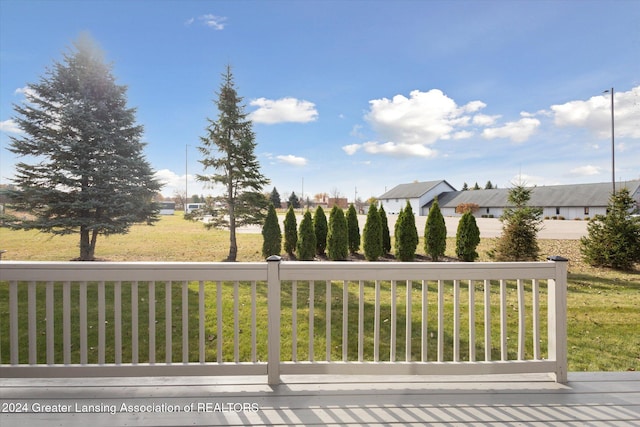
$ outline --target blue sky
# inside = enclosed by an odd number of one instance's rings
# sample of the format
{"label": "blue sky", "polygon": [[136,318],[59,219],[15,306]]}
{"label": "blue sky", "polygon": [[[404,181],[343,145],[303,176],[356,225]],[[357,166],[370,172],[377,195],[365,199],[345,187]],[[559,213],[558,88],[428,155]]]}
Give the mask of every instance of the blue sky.
{"label": "blue sky", "polygon": [[19,132],[13,121],[13,104],[23,102],[25,85],[36,82],[84,30],[89,32],[106,53],[118,82],[128,86],[129,106],[138,108],[137,121],[145,127],[146,157],[165,183],[163,194],[169,196],[185,189],[185,165],[188,172],[188,194],[220,194],[220,188],[204,189],[192,176],[202,172],[197,147],[209,119],[218,117],[213,101],[227,63],[232,65],[237,87],[253,120],[257,145],[256,152],[264,173],[283,197],[294,191],[311,198],[321,192],[366,200],[400,183],[445,179],[455,187],[491,182],[505,188],[520,177],[530,186],[611,181],[611,117],[609,88],[615,88],[616,180],[640,179],[640,2],[634,0],[596,1],[173,1],[130,0],[126,1],[0,0],[0,183],[9,183],[16,159],[6,150],[10,136]]}

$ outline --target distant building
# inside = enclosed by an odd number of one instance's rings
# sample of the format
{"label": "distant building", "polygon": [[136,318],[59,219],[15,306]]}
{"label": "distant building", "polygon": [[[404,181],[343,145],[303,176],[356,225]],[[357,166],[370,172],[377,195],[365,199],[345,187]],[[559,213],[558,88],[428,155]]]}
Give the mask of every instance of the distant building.
{"label": "distant building", "polygon": [[[500,189],[455,191],[446,181],[436,181],[407,184],[401,184],[382,195],[379,199],[388,213],[397,213],[409,200],[416,215],[427,215],[435,197],[437,197],[443,216],[461,216],[455,209],[462,204],[475,204],[479,209],[473,214],[478,217],[500,217],[505,209],[509,204],[507,200],[509,189]],[[611,194],[611,183],[580,184],[532,187],[531,199],[528,205],[543,208],[543,217],[573,219],[587,219],[599,214],[605,215]],[[616,189],[627,188],[634,199],[640,206],[640,180],[616,183]]]}
{"label": "distant building", "polygon": [[349,208],[349,206],[347,198],[328,198],[327,209],[331,209],[335,206],[337,206],[342,209],[345,210]]}

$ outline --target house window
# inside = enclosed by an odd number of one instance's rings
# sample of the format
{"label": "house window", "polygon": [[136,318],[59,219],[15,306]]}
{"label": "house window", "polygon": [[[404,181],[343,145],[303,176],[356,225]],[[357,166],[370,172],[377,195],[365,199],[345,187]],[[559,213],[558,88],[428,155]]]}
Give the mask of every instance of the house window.
{"label": "house window", "polygon": [[490,208],[486,208],[486,213],[489,214],[490,212]]}
{"label": "house window", "polygon": [[584,215],[589,215],[589,207],[585,207],[584,210]]}
{"label": "house window", "polygon": [[560,213],[560,208],[558,207],[556,207],[556,215],[559,215]]}

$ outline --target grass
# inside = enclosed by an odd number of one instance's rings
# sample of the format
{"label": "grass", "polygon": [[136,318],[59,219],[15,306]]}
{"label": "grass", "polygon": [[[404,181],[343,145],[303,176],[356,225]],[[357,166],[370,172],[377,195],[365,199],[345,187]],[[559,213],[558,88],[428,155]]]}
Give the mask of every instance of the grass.
{"label": "grass", "polygon": [[[568,321],[569,369],[573,371],[609,371],[636,370],[640,368],[640,281],[640,272],[621,272],[589,267],[580,261],[579,242],[570,240],[540,240],[541,256],[560,255],[569,258]],[[163,218],[155,227],[134,226],[129,234],[99,238],[96,251],[99,258],[110,261],[223,261],[228,253],[228,232],[220,230],[205,230],[201,224],[185,221],[178,215]],[[69,260],[78,256],[78,236],[53,237],[33,231],[25,232],[0,229],[0,249],[6,249],[3,260]],[[215,360],[218,339],[222,339],[224,360],[233,358],[233,333],[231,325],[225,325],[222,337],[218,337],[215,322],[217,288],[212,284],[207,284],[206,324],[207,360]],[[325,284],[315,283],[315,297],[314,359],[325,360]],[[300,283],[297,291],[298,321],[298,343],[296,355],[301,360],[307,359],[309,332],[307,328],[309,289]],[[156,361],[164,361],[165,307],[165,286],[156,283],[156,326],[157,340]],[[239,253],[238,261],[261,261],[262,235],[239,233],[238,238]],[[380,359],[388,361],[390,333],[389,315],[390,311],[389,283],[383,283],[383,290]],[[181,360],[181,290],[175,287],[172,291],[173,311],[173,360]],[[147,329],[147,284],[139,286],[140,326],[140,361],[149,357]],[[190,296],[197,292],[197,284],[189,284],[189,320],[190,360],[197,359],[197,298]],[[398,285],[397,360],[404,360],[404,284]],[[342,286],[334,283],[332,291],[332,326],[335,336],[340,336],[342,328]],[[258,360],[266,360],[264,311],[258,313]],[[241,361],[250,358],[250,324],[241,324]],[[285,285],[283,295],[283,328],[291,324],[291,293]],[[420,286],[416,284],[413,290],[415,302],[412,319],[414,336],[419,333],[419,298]],[[123,287],[123,324],[130,320],[130,285],[125,283]],[[95,307],[90,307],[89,342],[97,342],[97,312]],[[478,311],[476,336],[478,340],[477,358],[483,357],[482,313]],[[370,339],[373,329],[373,316],[367,316],[365,327],[367,338],[365,358],[372,358]],[[351,283],[349,290],[350,316],[357,316],[357,285]],[[232,313],[232,288],[225,286],[223,290],[223,304],[225,315]],[[5,286],[0,291],[0,317],[6,318],[8,311],[8,293]],[[8,324],[3,320],[0,324],[0,348],[5,352],[8,347]],[[240,284],[240,311],[249,310],[248,285]],[[291,358],[292,345],[290,330],[283,333],[283,357]],[[493,247],[494,239],[483,239],[479,248],[480,260],[488,260],[486,252]],[[335,342],[331,342],[332,359],[342,359],[342,342]],[[493,358],[498,358],[497,340],[499,329],[496,322],[492,327]],[[44,331],[44,305],[37,306],[38,331]],[[429,331],[429,361],[435,357],[436,336]],[[357,359],[357,341],[350,338],[348,350],[350,360]],[[357,317],[349,317],[349,337],[356,337]],[[106,284],[107,307],[113,301],[113,284]],[[89,286],[88,301],[96,301],[96,287]],[[44,355],[45,341],[38,336],[38,354]],[[89,362],[98,360],[96,347],[89,350]],[[510,359],[515,357],[514,336],[509,342]],[[461,360],[468,354],[467,342],[461,342]],[[412,359],[419,359],[419,344],[412,347]],[[131,340],[130,328],[123,328],[123,341]],[[449,238],[447,255],[453,256],[454,240]],[[509,304],[514,304],[514,285],[510,283]],[[113,342],[113,329],[107,326],[107,343]],[[77,351],[80,339],[74,333],[72,348]],[[20,310],[20,322],[27,323],[26,310]],[[430,309],[429,324],[436,325],[435,313]],[[462,319],[461,336],[466,336],[466,319]],[[481,286],[475,291],[481,311]],[[430,298],[435,296],[435,284],[430,284]],[[258,305],[263,311],[264,295],[260,295]],[[72,301],[78,301],[77,289],[73,288]],[[56,298],[61,300],[61,291],[56,284]],[[79,355],[74,350],[72,361],[79,362]],[[20,296],[20,301],[26,301],[26,288]],[[464,286],[460,300],[467,301]],[[131,354],[125,353],[122,360],[130,360]],[[22,348],[21,359],[25,358],[27,350]],[[44,287],[38,286],[37,292],[44,294]],[[450,341],[450,325],[445,339]],[[447,298],[446,304],[449,309],[453,303]],[[449,346],[446,358],[452,358]],[[113,354],[113,349],[108,347],[107,354]],[[56,325],[61,325],[61,319],[55,319]],[[517,320],[510,314],[511,324]],[[79,316],[76,310],[71,319]],[[466,305],[460,311],[466,314]],[[373,292],[370,286],[366,292]]]}

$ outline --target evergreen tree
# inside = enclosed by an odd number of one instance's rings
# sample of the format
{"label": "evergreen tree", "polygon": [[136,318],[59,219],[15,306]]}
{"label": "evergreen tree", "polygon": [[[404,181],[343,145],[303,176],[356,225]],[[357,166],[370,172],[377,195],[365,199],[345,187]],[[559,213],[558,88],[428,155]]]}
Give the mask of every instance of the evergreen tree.
{"label": "evergreen tree", "polygon": [[300,207],[300,201],[295,192],[292,192],[288,200],[288,206],[292,207],[295,209],[301,208]]}
{"label": "evergreen tree", "polygon": [[493,185],[490,180],[486,182],[485,189],[492,189],[494,188]]}
{"label": "evergreen tree", "polygon": [[262,231],[263,238],[262,255],[266,258],[272,255],[280,255],[282,243],[282,238],[281,231],[276,211],[274,206],[270,203],[269,208]]}
{"label": "evergreen tree", "polygon": [[395,229],[396,258],[402,261],[414,261],[419,238],[415,222],[415,218],[410,203],[407,201],[406,207],[401,211]]}
{"label": "evergreen tree", "polygon": [[55,235],[80,234],[80,260],[94,260],[97,237],[101,235],[127,234],[132,224],[143,222],[150,224],[158,220],[158,205],[151,200],[161,187],[143,153],[143,127],[136,124],[135,109],[127,107],[126,86],[118,85],[109,65],[105,64],[102,53],[90,36],[84,35],[73,43],[73,48],[42,77],[38,83],[28,84],[29,90],[25,92],[26,102],[15,106],[17,126],[24,132],[21,136],[11,138],[10,152],[34,160],[16,163],[15,189],[7,194],[15,208],[30,215],[6,218],[3,225],[16,229],[35,229]]}
{"label": "evergreen tree", "polygon": [[329,220],[329,227],[327,239],[328,253],[329,260],[346,260],[348,255],[348,235],[347,222],[343,210],[334,205],[330,213]]}
{"label": "evergreen tree", "polygon": [[476,249],[480,241],[480,232],[476,222],[475,218],[471,212],[467,211],[462,216],[458,225],[456,236],[456,254],[459,259],[469,262],[473,262],[478,256]]}
{"label": "evergreen tree", "polygon": [[357,214],[356,210],[353,204],[351,204],[347,212],[346,218],[347,222],[348,234],[348,240],[349,252],[353,255],[357,253],[360,247],[361,239]]}
{"label": "evergreen tree", "polygon": [[509,207],[505,209],[500,219],[503,224],[503,232],[501,236],[498,240],[494,250],[491,254],[497,261],[534,261],[538,259],[539,247],[537,241],[537,233],[542,222],[542,209],[528,206],[531,195],[531,189],[526,187],[522,184],[518,184],[509,190],[508,201],[514,207]]}
{"label": "evergreen tree", "polygon": [[281,206],[281,200],[280,195],[277,190],[275,186],[271,193],[269,198],[270,202],[274,205],[275,208],[280,208]]}
{"label": "evergreen tree", "polygon": [[327,245],[328,226],[326,216],[322,207],[318,206],[315,211],[313,220],[314,230],[316,238],[316,254],[324,257]]}
{"label": "evergreen tree", "polygon": [[382,205],[378,211],[380,218],[381,222],[382,234],[382,255],[388,254],[391,250],[391,245],[390,232],[387,218],[386,213]]}
{"label": "evergreen tree", "polygon": [[300,224],[297,245],[297,258],[300,260],[313,260],[316,252],[316,238],[314,230],[312,216],[309,210],[307,209]]}
{"label": "evergreen tree", "polygon": [[260,165],[254,153],[256,145],[251,121],[247,119],[248,114],[243,111],[242,98],[238,96],[230,66],[227,66],[226,72],[222,76],[222,82],[216,103],[219,113],[217,121],[208,119],[207,135],[201,138],[202,145],[198,147],[203,157],[200,161],[205,170],[209,169],[213,170],[213,175],[197,175],[197,180],[211,185],[222,184],[224,189],[223,195],[215,198],[214,202],[221,202],[222,208],[216,207],[214,203],[201,213],[211,215],[211,220],[204,225],[208,228],[219,227],[229,228],[230,240],[228,261],[235,261],[237,257],[237,248],[236,228],[245,225],[263,223],[269,200],[262,194],[262,187],[270,182],[260,173]]}
{"label": "evergreen tree", "polygon": [[444,255],[446,248],[446,225],[440,209],[437,197],[436,197],[430,209],[426,222],[424,237],[424,245],[425,253],[431,256],[433,261],[438,261],[439,257]]}
{"label": "evergreen tree", "polygon": [[636,201],[631,197],[628,188],[624,188],[611,195],[606,215],[596,215],[587,225],[588,235],[581,238],[581,251],[585,261],[592,266],[607,267],[624,270],[632,270],[635,263],[640,262],[640,218],[631,216],[634,212],[638,212]]}
{"label": "evergreen tree", "polygon": [[480,190],[480,187],[477,182],[476,182],[473,188],[473,190]]}
{"label": "evergreen tree", "polygon": [[369,208],[366,221],[363,232],[363,238],[364,242],[363,246],[364,250],[365,258],[370,261],[376,261],[383,253],[383,234],[381,217],[374,203],[372,203]]}
{"label": "evergreen tree", "polygon": [[463,184],[462,191],[466,191],[469,190],[468,184],[465,181]]}
{"label": "evergreen tree", "polygon": [[296,249],[298,237],[297,232],[297,222],[293,206],[289,206],[284,221],[284,250],[289,256],[293,256],[294,252]]}

